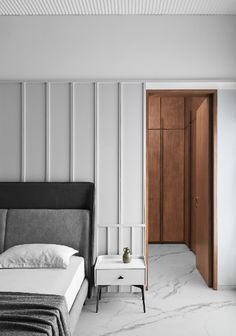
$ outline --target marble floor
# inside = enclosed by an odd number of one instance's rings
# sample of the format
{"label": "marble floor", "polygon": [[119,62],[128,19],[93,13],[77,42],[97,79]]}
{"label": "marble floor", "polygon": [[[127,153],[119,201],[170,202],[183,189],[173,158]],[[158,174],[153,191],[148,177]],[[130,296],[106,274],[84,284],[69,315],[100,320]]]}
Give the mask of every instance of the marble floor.
{"label": "marble floor", "polygon": [[149,289],[146,293],[146,298],[147,314],[142,313],[142,304],[140,294],[121,294],[105,293],[101,301],[98,314],[95,313],[95,299],[88,300],[82,311],[78,331],[78,336],[109,336],[113,335],[122,336],[158,336],[236,336],[236,291],[215,291],[207,287],[195,267],[195,258],[193,253],[184,245],[150,245],[149,256]]}

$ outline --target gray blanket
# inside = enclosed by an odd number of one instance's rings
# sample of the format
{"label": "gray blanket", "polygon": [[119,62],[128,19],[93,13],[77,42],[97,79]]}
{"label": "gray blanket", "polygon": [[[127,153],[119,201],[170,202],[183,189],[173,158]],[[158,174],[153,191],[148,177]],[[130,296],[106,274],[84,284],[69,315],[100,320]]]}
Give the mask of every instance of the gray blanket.
{"label": "gray blanket", "polygon": [[35,336],[40,336],[44,335],[49,336],[70,336],[69,321],[69,315],[64,296],[55,295],[33,294],[28,293],[0,292],[0,335],[9,336],[26,336],[30,335]]}

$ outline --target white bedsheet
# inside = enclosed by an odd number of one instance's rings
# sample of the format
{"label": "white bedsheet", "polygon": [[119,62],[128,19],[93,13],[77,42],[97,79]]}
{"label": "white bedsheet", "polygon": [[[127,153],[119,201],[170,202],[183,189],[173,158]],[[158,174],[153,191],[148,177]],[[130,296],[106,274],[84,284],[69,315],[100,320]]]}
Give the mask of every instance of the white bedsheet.
{"label": "white bedsheet", "polygon": [[72,255],[69,266],[65,269],[0,269],[0,291],[18,292],[22,292],[46,294],[55,294],[64,296],[68,307],[69,312],[77,295],[85,276],[84,267],[84,258]]}

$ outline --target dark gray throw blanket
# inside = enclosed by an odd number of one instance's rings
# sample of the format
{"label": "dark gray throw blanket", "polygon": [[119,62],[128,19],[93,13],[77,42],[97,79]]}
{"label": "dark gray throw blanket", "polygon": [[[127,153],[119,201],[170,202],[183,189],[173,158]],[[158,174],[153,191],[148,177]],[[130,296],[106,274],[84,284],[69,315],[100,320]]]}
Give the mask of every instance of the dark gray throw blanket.
{"label": "dark gray throw blanket", "polygon": [[9,336],[26,336],[30,335],[35,336],[40,336],[44,335],[49,336],[70,336],[69,319],[69,315],[64,296],[24,293],[4,292],[0,292],[0,335]]}

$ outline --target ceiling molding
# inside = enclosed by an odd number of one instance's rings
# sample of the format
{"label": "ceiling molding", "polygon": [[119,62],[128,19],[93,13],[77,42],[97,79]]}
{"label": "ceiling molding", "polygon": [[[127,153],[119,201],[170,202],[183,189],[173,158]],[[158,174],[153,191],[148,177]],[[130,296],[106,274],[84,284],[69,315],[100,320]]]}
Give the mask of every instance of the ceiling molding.
{"label": "ceiling molding", "polygon": [[149,90],[198,90],[202,89],[209,90],[236,90],[236,81],[202,81],[198,80],[200,81],[150,81],[146,83],[146,89]]}
{"label": "ceiling molding", "polygon": [[236,0],[0,0],[0,15],[4,16],[47,15],[131,15],[236,15]]}
{"label": "ceiling molding", "polygon": [[144,83],[146,91],[147,90],[195,90],[199,89],[204,90],[236,90],[236,80],[173,80],[162,80],[140,79],[126,79],[122,78],[118,79],[75,79],[47,79],[43,80],[39,79],[20,79],[4,80],[0,80],[0,84],[19,83],[33,84],[40,83],[48,83],[52,84],[57,83],[68,83],[81,84],[86,83],[95,84],[93,83],[106,84],[111,83],[115,84],[119,83],[128,84],[139,84]]}

